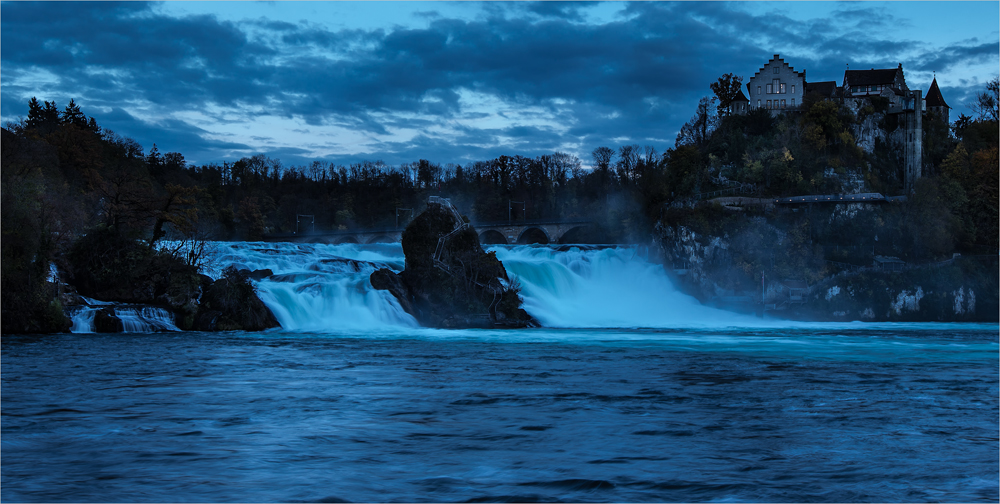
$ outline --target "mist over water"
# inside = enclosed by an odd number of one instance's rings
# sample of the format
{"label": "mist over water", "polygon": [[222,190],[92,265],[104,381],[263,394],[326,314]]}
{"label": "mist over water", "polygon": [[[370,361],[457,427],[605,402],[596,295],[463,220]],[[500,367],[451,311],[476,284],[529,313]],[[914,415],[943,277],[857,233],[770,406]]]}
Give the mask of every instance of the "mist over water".
{"label": "mist over water", "polygon": [[511,275],[522,284],[526,310],[545,326],[591,328],[606,327],[629,328],[723,327],[730,326],[760,326],[761,322],[752,318],[703,306],[697,300],[679,291],[674,287],[661,266],[647,262],[634,248],[616,248],[556,250],[548,247],[522,246],[496,249],[497,255]]}
{"label": "mist over water", "polygon": [[[706,307],[675,289],[661,266],[649,262],[630,247],[611,248],[575,247],[557,249],[543,246],[492,247],[512,278],[521,284],[525,310],[548,328],[685,328],[756,327],[774,325],[756,318]],[[345,329],[381,331],[417,327],[416,321],[404,312],[388,292],[373,289],[367,278],[379,267],[388,267],[398,272],[404,268],[405,259],[400,244],[359,245],[351,244],[340,245],[269,243],[219,243],[213,261],[214,269],[208,273],[217,277],[228,264],[251,270],[271,269],[274,275],[260,282],[258,286],[261,296],[286,330],[316,331]]]}

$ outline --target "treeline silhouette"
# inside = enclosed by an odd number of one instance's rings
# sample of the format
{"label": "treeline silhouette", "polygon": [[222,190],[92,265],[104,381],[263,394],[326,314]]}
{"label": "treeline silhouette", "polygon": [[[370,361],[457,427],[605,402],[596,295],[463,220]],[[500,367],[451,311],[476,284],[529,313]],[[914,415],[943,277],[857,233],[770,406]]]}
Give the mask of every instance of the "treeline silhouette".
{"label": "treeline silhouette", "polygon": [[[506,155],[462,165],[422,160],[394,165],[372,160],[342,166],[319,160],[299,167],[259,154],[232,161],[197,165],[186,161],[182,152],[161,153],[155,144],[148,151],[133,139],[102,127],[72,100],[62,111],[54,102],[30,99],[28,117],[6,124],[2,132],[2,230],[3,310],[5,322],[16,313],[26,327],[54,312],[50,269],[53,262],[68,271],[67,253],[82,236],[98,231],[114,238],[107,242],[139,244],[152,254],[178,252],[160,251],[163,240],[258,240],[267,233],[403,226],[434,195],[448,198],[476,222],[533,219],[588,219],[594,223],[584,241],[611,243],[648,241],[653,226],[663,219],[705,220],[696,208],[721,191],[757,197],[847,192],[860,181],[869,190],[891,195],[902,193],[902,150],[878,134],[872,150],[862,149],[854,135],[871,125],[887,132],[897,127],[877,100],[855,113],[839,103],[808,96],[799,111],[773,117],[767,109],[734,116],[703,98],[692,120],[683,126],[672,148],[633,145],[595,147],[586,161],[562,152],[533,157]],[[961,116],[953,126],[926,116],[924,130],[925,176],[910,196],[915,202],[905,209],[910,227],[897,241],[932,242],[930,255],[997,246],[997,125],[995,80],[981,98],[978,117]]]}

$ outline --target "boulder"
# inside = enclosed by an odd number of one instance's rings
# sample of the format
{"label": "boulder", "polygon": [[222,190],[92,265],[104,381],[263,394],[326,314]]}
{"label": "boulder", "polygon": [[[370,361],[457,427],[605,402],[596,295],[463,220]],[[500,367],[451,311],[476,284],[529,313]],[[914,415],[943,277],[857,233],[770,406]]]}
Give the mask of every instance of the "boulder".
{"label": "boulder", "polygon": [[257,331],[281,326],[274,315],[258,296],[255,287],[250,281],[247,275],[231,266],[223,272],[223,277],[210,284],[202,296],[198,312],[193,318],[193,327],[200,331],[229,330]]}
{"label": "boulder", "polygon": [[124,326],[122,321],[116,314],[113,307],[107,307],[97,311],[94,316],[94,331],[100,333],[119,333],[124,331]]}
{"label": "boulder", "polygon": [[480,327],[526,327],[537,326],[537,322],[522,309],[518,285],[510,280],[502,264],[493,253],[486,253],[480,245],[477,232],[447,199],[432,197],[425,211],[412,220],[404,232],[401,240],[407,268],[398,274],[384,268],[374,272],[370,278],[373,288],[387,290],[399,301],[402,308],[415,317],[422,325],[447,328]]}

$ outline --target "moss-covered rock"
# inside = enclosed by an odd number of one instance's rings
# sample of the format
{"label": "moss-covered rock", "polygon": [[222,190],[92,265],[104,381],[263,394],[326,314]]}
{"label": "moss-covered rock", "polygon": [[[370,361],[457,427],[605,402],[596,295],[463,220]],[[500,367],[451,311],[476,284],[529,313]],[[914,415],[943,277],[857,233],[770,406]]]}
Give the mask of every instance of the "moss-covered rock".
{"label": "moss-covered rock", "polygon": [[480,245],[477,233],[447,200],[434,198],[428,204],[428,208],[408,225],[402,236],[402,246],[406,261],[406,269],[398,275],[387,269],[380,269],[372,274],[370,280],[374,288],[390,291],[405,310],[426,326],[451,328],[470,327],[525,327],[538,325],[523,309],[518,286],[510,281],[502,264],[493,253],[486,253]]}

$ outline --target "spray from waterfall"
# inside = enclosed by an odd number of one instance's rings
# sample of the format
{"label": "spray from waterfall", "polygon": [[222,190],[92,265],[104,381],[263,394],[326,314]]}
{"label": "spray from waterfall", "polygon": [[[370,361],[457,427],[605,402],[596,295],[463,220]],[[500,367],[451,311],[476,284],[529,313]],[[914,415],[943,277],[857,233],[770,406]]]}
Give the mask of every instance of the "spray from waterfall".
{"label": "spray from waterfall", "polygon": [[[707,307],[675,289],[662,267],[636,256],[635,249],[578,247],[557,249],[533,246],[495,247],[494,249],[510,274],[521,283],[525,310],[547,327],[637,327],[660,328],[689,327],[724,327],[730,325],[755,325],[754,319]],[[353,244],[219,243],[210,275],[218,277],[227,265],[252,271],[270,269],[273,274],[260,281],[257,286],[261,298],[274,313],[284,329],[295,331],[376,331],[415,328],[419,325],[388,292],[372,289],[368,277],[378,268],[387,267],[397,272],[403,270],[405,261],[400,244],[359,245]]]}

